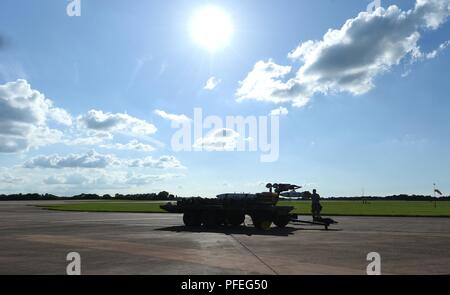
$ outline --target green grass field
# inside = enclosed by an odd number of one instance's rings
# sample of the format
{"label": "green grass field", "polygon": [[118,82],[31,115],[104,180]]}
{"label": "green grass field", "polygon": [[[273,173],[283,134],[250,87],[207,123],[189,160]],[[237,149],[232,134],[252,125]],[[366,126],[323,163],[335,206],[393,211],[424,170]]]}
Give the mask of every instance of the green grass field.
{"label": "green grass field", "polygon": [[[371,201],[367,204],[363,204],[362,201],[322,201],[323,210],[322,211],[322,215],[332,215],[337,216],[341,215],[346,216],[446,216],[450,217],[450,202],[446,201],[437,202],[435,207],[434,202],[424,201]],[[310,214],[310,202],[306,201],[283,201],[278,203],[279,205],[288,206],[295,206],[294,213],[303,214]]]}
{"label": "green grass field", "polygon": [[[422,201],[371,201],[367,204],[364,204],[360,201],[322,201],[323,210],[322,215],[345,216],[435,216],[450,217],[450,202],[446,201],[438,201],[435,209],[434,202]],[[101,212],[123,212],[146,213],[166,213],[159,207],[162,203],[133,201],[125,202],[96,201],[92,202],[69,203],[54,205],[44,205],[38,206],[46,209],[68,211]],[[310,215],[310,201],[280,201],[279,206],[295,206],[294,213]]]}

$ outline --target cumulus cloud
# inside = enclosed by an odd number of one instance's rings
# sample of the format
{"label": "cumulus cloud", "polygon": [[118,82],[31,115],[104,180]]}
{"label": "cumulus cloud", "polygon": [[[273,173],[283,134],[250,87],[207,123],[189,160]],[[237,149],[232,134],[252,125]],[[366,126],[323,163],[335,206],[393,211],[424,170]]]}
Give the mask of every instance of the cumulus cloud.
{"label": "cumulus cloud", "polygon": [[285,88],[286,92],[289,88],[281,79],[291,72],[291,66],[282,66],[275,63],[271,60],[267,61],[260,61],[256,63],[253,69],[241,83],[240,81],[240,86],[236,93],[239,102],[246,99],[253,99],[263,101],[268,101],[276,103],[290,102],[292,98],[274,95],[275,92]]}
{"label": "cumulus cloud", "polygon": [[287,115],[288,113],[288,109],[284,107],[280,107],[275,109],[270,112],[270,116],[280,116]]}
{"label": "cumulus cloud", "polygon": [[[417,0],[415,7],[407,11],[403,11],[396,6],[391,6],[386,9],[379,8],[373,12],[361,12],[357,17],[347,20],[340,29],[330,30],[325,34],[321,40],[315,41],[310,40],[302,43],[288,54],[289,58],[302,64],[297,71],[293,72],[291,67],[279,65],[270,60],[257,62],[252,70],[240,84],[236,94],[238,101],[250,99],[278,103],[288,102],[298,107],[306,105],[311,97],[316,93],[329,94],[345,92],[355,95],[363,94],[374,88],[374,78],[397,65],[407,56],[417,55],[421,33],[436,29],[446,22],[450,13],[450,0]],[[442,44],[444,48],[448,45]],[[429,57],[436,55],[432,53]]]}
{"label": "cumulus cloud", "polygon": [[213,90],[221,83],[221,79],[219,79],[215,77],[210,77],[207,81],[204,87],[205,90]]}
{"label": "cumulus cloud", "polygon": [[168,113],[162,110],[155,110],[154,113],[164,119],[169,120],[175,122],[184,122],[192,120],[184,114],[179,115],[173,114]]}
{"label": "cumulus cloud", "polygon": [[156,133],[157,129],[154,125],[143,120],[136,118],[124,113],[114,113],[104,112],[100,110],[90,110],[87,114],[79,116],[77,118],[80,125],[88,129],[96,131],[105,132],[117,132],[129,135],[138,136],[142,136],[151,135]]}
{"label": "cumulus cloud", "polygon": [[450,0],[417,0],[414,11],[412,12],[414,17],[416,17],[418,22],[423,22],[428,28],[435,29],[439,27],[447,20],[450,13]]}
{"label": "cumulus cloud", "polygon": [[61,108],[54,108],[53,107],[52,112],[49,113],[49,117],[53,120],[59,123],[67,126],[71,126],[72,124],[72,116],[65,110]]}
{"label": "cumulus cloud", "polygon": [[64,156],[53,154],[55,155],[39,155],[27,161],[23,164],[23,168],[27,168],[31,169],[36,168],[50,168],[54,169],[73,168],[105,168],[113,166],[119,167],[142,168],[155,168],[160,169],[185,168],[178,159],[173,156],[164,155],[158,158],[149,157],[134,159],[118,159],[115,155],[107,154],[102,154],[93,150],[83,154],[69,154]]}
{"label": "cumulus cloud", "polygon": [[[79,189],[83,188],[84,189],[99,188],[103,185],[114,187],[117,187],[119,177],[114,173],[108,173],[108,175],[102,172],[95,174],[90,174],[72,173],[52,175],[45,178],[41,180],[43,184],[50,186],[56,186],[60,188],[66,188],[66,189],[75,187]],[[105,181],[109,178],[109,182]]]}
{"label": "cumulus cloud", "polygon": [[162,169],[181,168],[185,168],[178,159],[177,159],[173,156],[169,156],[165,155],[158,158],[148,157],[141,159],[137,159],[129,161],[128,164],[129,167],[144,167]]}
{"label": "cumulus cloud", "polygon": [[142,143],[137,140],[131,140],[131,141],[125,144],[119,143],[110,144],[106,144],[100,145],[100,147],[109,149],[128,150],[134,150],[138,151],[151,152],[155,150],[156,149],[152,146],[148,144]]}
{"label": "cumulus cloud", "polygon": [[71,125],[71,117],[69,113],[60,108],[55,108],[52,101],[36,90],[32,89],[30,84],[26,80],[21,79],[1,85],[0,86],[0,153],[12,153],[27,150],[31,147],[37,147],[61,141],[62,132],[55,129],[50,129],[47,124],[49,120],[66,125]]}
{"label": "cumulus cloud", "polygon": [[89,178],[83,175],[78,173],[74,173],[74,174],[63,175],[51,176],[47,177],[43,180],[44,184],[51,185],[82,185],[90,182]]}
{"label": "cumulus cloud", "polygon": [[235,150],[241,137],[239,133],[231,129],[227,128],[221,128],[210,131],[205,137],[197,139],[192,147],[202,149],[208,151],[230,151]]}
{"label": "cumulus cloud", "polygon": [[52,155],[41,155],[31,159],[24,163],[23,168],[53,168],[57,169],[66,168],[104,168],[111,165],[116,165],[120,164],[119,160],[115,156],[111,155],[100,154],[95,151],[90,151],[84,154],[70,154],[66,156]]}

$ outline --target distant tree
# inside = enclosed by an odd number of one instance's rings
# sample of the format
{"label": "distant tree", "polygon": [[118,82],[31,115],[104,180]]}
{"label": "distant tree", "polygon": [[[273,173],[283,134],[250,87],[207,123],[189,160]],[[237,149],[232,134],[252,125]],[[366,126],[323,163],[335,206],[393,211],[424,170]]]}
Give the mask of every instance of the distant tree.
{"label": "distant tree", "polygon": [[158,193],[158,199],[161,200],[167,200],[169,195],[170,194],[166,191],[162,191]]}

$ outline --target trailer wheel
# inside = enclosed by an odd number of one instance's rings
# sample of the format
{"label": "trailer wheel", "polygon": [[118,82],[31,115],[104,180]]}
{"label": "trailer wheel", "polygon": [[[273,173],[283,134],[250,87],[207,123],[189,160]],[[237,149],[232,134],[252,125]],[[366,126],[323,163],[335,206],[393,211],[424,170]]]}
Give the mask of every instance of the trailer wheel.
{"label": "trailer wheel", "polygon": [[289,215],[287,216],[279,216],[275,219],[274,223],[277,227],[281,228],[285,228],[289,222],[290,221],[290,217]]}
{"label": "trailer wheel", "polygon": [[202,215],[202,224],[207,228],[214,228],[218,226],[218,221],[214,212],[205,211]]}
{"label": "trailer wheel", "polygon": [[197,213],[193,212],[185,212],[183,215],[183,221],[186,226],[191,227],[199,226],[201,225],[201,221],[199,216]]}
{"label": "trailer wheel", "polygon": [[273,221],[267,220],[261,220],[263,221],[259,221],[256,225],[255,223],[256,228],[261,230],[266,231],[270,229],[272,222]]}
{"label": "trailer wheel", "polygon": [[266,231],[270,229],[272,222],[271,220],[266,218],[252,217],[253,225],[254,223],[255,228]]}

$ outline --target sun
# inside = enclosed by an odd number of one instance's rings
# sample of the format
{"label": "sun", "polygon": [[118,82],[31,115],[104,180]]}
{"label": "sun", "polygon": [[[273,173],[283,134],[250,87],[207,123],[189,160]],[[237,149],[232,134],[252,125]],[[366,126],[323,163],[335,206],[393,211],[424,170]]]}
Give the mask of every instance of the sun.
{"label": "sun", "polygon": [[191,20],[190,32],[193,39],[196,43],[210,51],[214,51],[227,45],[231,38],[233,31],[233,25],[230,16],[225,11],[218,7],[212,6],[207,6],[195,12]]}

